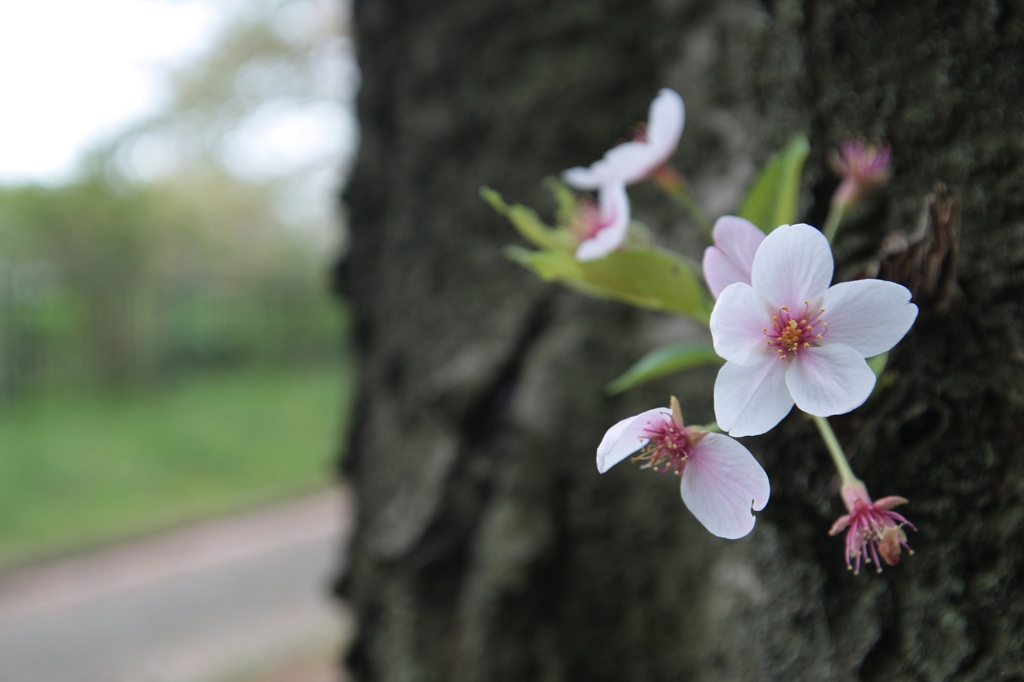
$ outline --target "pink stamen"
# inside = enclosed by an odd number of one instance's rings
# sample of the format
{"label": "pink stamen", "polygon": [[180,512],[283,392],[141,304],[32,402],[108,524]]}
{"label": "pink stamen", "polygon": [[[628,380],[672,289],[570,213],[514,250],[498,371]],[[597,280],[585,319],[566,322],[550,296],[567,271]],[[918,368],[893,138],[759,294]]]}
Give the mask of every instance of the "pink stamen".
{"label": "pink stamen", "polygon": [[650,468],[659,473],[664,473],[673,469],[678,475],[682,475],[687,461],[693,454],[694,439],[699,440],[698,434],[677,424],[672,419],[657,423],[650,423],[643,434],[649,441],[631,461],[642,462],[641,468]]}
{"label": "pink stamen", "polygon": [[797,356],[801,349],[815,346],[828,332],[828,323],[822,320],[822,316],[825,312],[824,308],[811,313],[809,301],[804,301],[803,312],[794,315],[786,305],[780,308],[778,315],[773,316],[771,328],[763,328],[763,332],[768,338],[767,345],[774,349],[780,359],[784,361]]}
{"label": "pink stamen", "polygon": [[587,197],[579,199],[579,206],[568,227],[571,233],[581,242],[594,238],[599,233],[604,229],[615,222],[616,215],[603,216],[595,201]]}

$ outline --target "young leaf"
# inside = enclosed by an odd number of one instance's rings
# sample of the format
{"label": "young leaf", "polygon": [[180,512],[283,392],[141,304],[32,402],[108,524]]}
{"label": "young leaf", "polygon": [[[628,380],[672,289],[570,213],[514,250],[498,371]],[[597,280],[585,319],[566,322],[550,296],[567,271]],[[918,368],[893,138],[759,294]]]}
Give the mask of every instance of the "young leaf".
{"label": "young leaf", "polygon": [[559,282],[570,288],[595,297],[615,299],[643,308],[685,314],[707,323],[712,305],[695,271],[695,266],[681,257],[663,250],[631,249],[616,251],[601,259],[585,262],[578,261],[572,253],[564,251],[531,251],[517,247],[506,247],[505,252],[509,258],[535,271],[542,279]]}
{"label": "young leaf", "polygon": [[561,249],[570,250],[575,248],[576,242],[564,229],[548,227],[531,208],[518,204],[509,205],[504,201],[500,193],[487,187],[481,187],[479,191],[481,197],[498,213],[506,217],[516,229],[527,241],[541,249]]}
{"label": "young leaf", "polygon": [[624,373],[606,386],[607,393],[614,395],[661,377],[690,368],[723,363],[710,344],[698,342],[685,342],[662,347],[649,352]]}
{"label": "young leaf", "polygon": [[740,216],[749,220],[762,229],[765,233],[769,233],[780,225],[791,224],[795,221],[798,209],[802,170],[809,151],[809,143],[807,137],[802,133],[793,137],[784,149],[772,157],[751,188],[740,211]]}
{"label": "young leaf", "polygon": [[578,204],[575,193],[559,179],[554,177],[548,177],[544,179],[543,183],[552,194],[558,204],[557,219],[560,224],[567,224],[577,212]]}
{"label": "young leaf", "polygon": [[867,359],[867,363],[874,373],[876,377],[880,377],[885,369],[887,362],[889,353],[887,352]]}

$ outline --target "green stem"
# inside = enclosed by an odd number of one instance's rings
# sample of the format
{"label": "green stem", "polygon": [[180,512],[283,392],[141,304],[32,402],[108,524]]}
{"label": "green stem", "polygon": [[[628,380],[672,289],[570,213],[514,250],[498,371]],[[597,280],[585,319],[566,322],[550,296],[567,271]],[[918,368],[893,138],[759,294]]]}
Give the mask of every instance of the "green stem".
{"label": "green stem", "polygon": [[712,229],[711,223],[700,208],[689,189],[688,185],[682,175],[672,167],[666,164],[653,173],[652,177],[656,183],[668,196],[685,209],[694,217],[702,231],[710,238]]}
{"label": "green stem", "polygon": [[823,232],[830,243],[834,240],[843,220],[845,212],[845,204],[841,202],[833,202],[830,207],[830,211],[827,217],[823,228]]}
{"label": "green stem", "polygon": [[859,482],[859,479],[855,476],[843,451],[827,419],[817,416],[811,415],[819,431],[840,474],[843,485],[851,483]]}

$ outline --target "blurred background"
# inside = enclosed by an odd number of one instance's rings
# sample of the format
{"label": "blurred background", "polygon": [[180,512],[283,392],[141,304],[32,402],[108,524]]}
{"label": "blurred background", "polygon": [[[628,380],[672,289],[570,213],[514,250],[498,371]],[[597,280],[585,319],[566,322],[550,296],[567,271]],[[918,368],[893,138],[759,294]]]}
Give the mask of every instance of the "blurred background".
{"label": "blurred background", "polygon": [[[222,567],[239,555],[267,557],[273,528],[288,542],[321,537],[316,562],[334,561],[339,500],[330,491],[350,396],[351,359],[344,341],[348,322],[343,305],[328,290],[328,269],[345,245],[336,199],[359,138],[351,105],[358,80],[342,1],[316,0],[40,0],[0,5],[0,430],[0,641],[25,652],[28,626],[53,631],[27,604],[31,593],[45,597],[83,580],[59,576],[40,583],[25,577],[71,554],[97,558],[104,550],[187,524],[191,535],[174,540],[196,554],[195,562],[151,543],[169,559],[148,561],[137,552],[127,560],[184,575],[212,562]],[[247,667],[216,664],[176,676],[165,669],[152,679],[229,679]],[[55,668],[45,677],[30,674],[27,653],[20,667],[0,654],[0,678],[73,680]],[[259,515],[220,522],[213,536],[198,534],[196,522],[259,507]],[[326,583],[281,566],[278,573],[308,580],[327,608]],[[116,679],[107,655],[94,654],[96,679]],[[275,517],[265,505],[288,501]],[[4,612],[3,598],[22,600]],[[90,567],[107,578],[118,571]],[[125,679],[149,679],[137,671]]]}

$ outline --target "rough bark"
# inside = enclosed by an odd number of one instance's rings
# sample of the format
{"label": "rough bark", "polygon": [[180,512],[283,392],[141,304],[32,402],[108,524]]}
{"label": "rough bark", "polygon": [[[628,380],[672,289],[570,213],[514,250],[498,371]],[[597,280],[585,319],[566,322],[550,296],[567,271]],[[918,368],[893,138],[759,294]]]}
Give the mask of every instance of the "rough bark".
{"label": "rough bark", "polygon": [[[359,496],[359,523],[340,593],[355,609],[360,632],[346,663],[362,682],[561,680],[1024,680],[1024,584],[1022,429],[1024,252],[1024,60],[1022,3],[969,0],[958,2],[850,2],[638,0],[357,0],[354,15],[364,84],[358,101],[363,143],[348,194],[353,246],[338,278],[356,313],[362,375],[357,425],[345,468]],[[914,229],[922,198],[938,180],[960,188],[964,212],[954,292],[923,301],[919,322],[891,359],[896,379],[878,398],[835,425],[873,495],[906,495],[916,554],[880,575],[847,573],[840,540],[825,533],[842,510],[833,470],[811,424],[793,415],[769,436],[746,440],[772,477],[773,495],[750,537],[733,543],[713,538],[684,510],[674,480],[627,467],[598,476],[593,451],[608,425],[678,395],[691,422],[710,420],[713,371],[692,372],[611,400],[603,385],[651,346],[702,332],[682,321],[582,297],[541,282],[500,256],[515,234],[475,194],[479,184],[492,185],[514,200],[546,206],[539,178],[596,157],[637,119],[662,84],[679,90],[687,104],[687,127],[678,160],[710,215],[733,211],[755,168],[799,129],[811,136],[804,217],[820,225],[835,181],[826,170],[826,153],[848,130],[891,141],[896,158],[896,180],[844,233],[836,247],[841,266],[853,268],[876,251],[887,232]],[[636,212],[666,243],[699,256],[700,244],[677,212],[640,186]]]}

